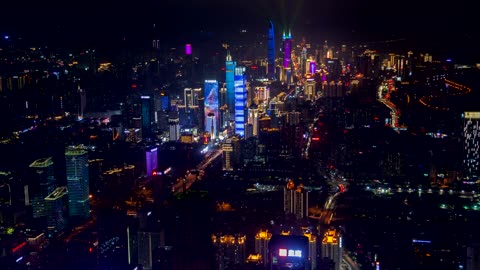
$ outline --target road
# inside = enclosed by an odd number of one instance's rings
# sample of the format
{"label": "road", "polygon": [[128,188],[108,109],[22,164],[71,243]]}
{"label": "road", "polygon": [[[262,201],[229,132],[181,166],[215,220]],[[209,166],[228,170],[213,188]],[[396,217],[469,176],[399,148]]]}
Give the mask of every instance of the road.
{"label": "road", "polygon": [[[172,190],[173,194],[176,195],[181,193],[184,192],[184,189],[188,190],[191,186],[198,178],[196,174],[194,174],[187,172],[184,178],[179,178],[177,182],[173,185]],[[222,155],[222,148],[218,149],[214,152],[209,155],[208,156],[207,154],[208,158],[197,165],[196,169],[199,173],[200,172],[204,171],[212,162]]]}

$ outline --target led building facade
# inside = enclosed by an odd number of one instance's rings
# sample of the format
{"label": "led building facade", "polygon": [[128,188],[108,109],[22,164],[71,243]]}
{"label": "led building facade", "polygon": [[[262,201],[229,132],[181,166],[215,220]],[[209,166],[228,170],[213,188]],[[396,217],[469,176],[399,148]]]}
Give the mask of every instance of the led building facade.
{"label": "led building facade", "polygon": [[233,171],[233,167],[232,165],[233,159],[233,148],[232,141],[231,139],[227,139],[222,145],[222,170],[225,171]]}
{"label": "led building facade", "polygon": [[209,132],[211,134],[211,138],[215,138],[218,132],[217,125],[218,127],[219,114],[218,85],[218,81],[214,80],[205,80],[204,87],[204,110],[205,120],[204,124],[205,128],[205,132]]}
{"label": "led building facade", "polygon": [[271,270],[278,269],[292,269],[303,270],[308,269],[309,264],[308,260],[309,256],[309,251],[308,238],[304,236],[290,235],[273,235],[268,245],[269,255],[269,265]]}
{"label": "led building facade", "polygon": [[464,112],[464,125],[463,129],[464,143],[464,158],[463,163],[466,177],[474,181],[476,181],[479,175],[480,146],[480,112]]}
{"label": "led building facade", "polygon": [[244,138],[245,131],[246,109],[245,109],[247,102],[246,78],[245,75],[245,67],[236,67],[235,70],[235,133]]}
{"label": "led building facade", "polygon": [[292,50],[292,46],[291,33],[289,32],[287,36],[284,32],[282,39],[283,37],[283,54],[284,52],[283,67],[286,68],[290,68],[291,56]]}
{"label": "led building facade", "polygon": [[153,147],[146,150],[145,155],[146,163],[145,161],[146,167],[146,175],[148,176],[152,176],[153,172],[158,168],[158,151],[157,147]]}
{"label": "led building facade", "polygon": [[230,113],[233,113],[235,105],[235,74],[234,76],[236,66],[236,62],[232,61],[232,58],[229,52],[227,52],[226,63],[226,81],[225,79],[226,85],[227,106]]}
{"label": "led building facade", "polygon": [[269,21],[268,40],[268,46],[267,51],[268,49],[268,56],[267,54],[268,59],[267,76],[268,79],[273,80],[275,79],[275,37],[274,26],[272,21]]}
{"label": "led building facade", "polygon": [[69,216],[88,217],[90,212],[89,195],[89,182],[88,159],[88,154],[86,150],[75,147],[68,147],[65,153],[67,185],[69,201],[68,203],[69,207]]}
{"label": "led building facade", "polygon": [[152,112],[153,102],[151,96],[147,95],[143,95],[139,98],[141,98],[142,121],[142,137],[145,138],[150,137],[151,135]]}
{"label": "led building facade", "polygon": [[46,211],[46,207],[44,199],[46,197],[56,188],[54,173],[54,164],[51,157],[36,160],[28,166],[33,170],[32,175],[33,182],[31,186],[31,193],[32,199],[31,201],[33,213],[33,218],[38,218],[43,217],[47,215]]}

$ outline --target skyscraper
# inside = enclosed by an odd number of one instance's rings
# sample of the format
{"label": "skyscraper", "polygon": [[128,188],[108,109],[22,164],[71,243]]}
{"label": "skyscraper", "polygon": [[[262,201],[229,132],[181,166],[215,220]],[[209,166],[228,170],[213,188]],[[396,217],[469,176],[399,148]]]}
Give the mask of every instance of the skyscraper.
{"label": "skyscraper", "polygon": [[479,175],[480,146],[480,112],[464,112],[464,125],[463,129],[464,143],[464,158],[463,162],[464,164],[465,176],[473,181],[476,181]]}
{"label": "skyscraper", "polygon": [[284,74],[283,79],[288,83],[292,82],[291,81],[291,59],[292,47],[291,32],[289,32],[288,35],[284,33],[282,39],[283,37],[283,51],[284,55],[283,64]]}
{"label": "skyscraper", "polygon": [[72,146],[67,148],[65,153],[66,165],[67,186],[68,192],[69,216],[84,218],[89,216],[90,209],[89,200],[89,183],[88,160],[88,152],[85,150],[79,147]]}
{"label": "skyscraper", "polygon": [[342,240],[340,234],[336,229],[330,228],[327,232],[326,231],[322,240],[322,245],[321,250],[322,254],[322,258],[326,257],[334,261],[335,264],[334,269],[337,270],[341,269],[341,264],[343,255]]}
{"label": "skyscraper", "polygon": [[152,103],[152,99],[150,95],[143,95],[139,98],[141,98],[142,121],[142,135],[143,139],[148,138],[151,136],[152,126],[151,127],[152,121],[152,109],[153,105]]}
{"label": "skyscraper", "polygon": [[177,111],[171,111],[169,114],[168,122],[169,124],[169,140],[172,141],[178,141],[180,138],[180,122],[179,115]]}
{"label": "skyscraper", "polygon": [[229,51],[227,51],[226,62],[226,81],[225,79],[226,84],[227,106],[231,114],[233,114],[235,106],[235,91],[234,74],[236,67],[236,62],[233,61]]}
{"label": "skyscraper", "polygon": [[268,46],[267,51],[268,49],[268,61],[267,74],[267,78],[271,80],[275,80],[275,37],[274,26],[272,21],[269,21],[268,40]]}
{"label": "skyscraper", "polygon": [[223,270],[241,267],[245,262],[246,257],[245,254],[245,249],[246,235],[231,235],[213,234],[212,239],[213,245],[215,249],[215,257],[216,269]]}
{"label": "skyscraper", "polygon": [[146,169],[146,175],[149,176],[147,177],[152,176],[154,169],[155,171],[158,167],[158,148],[156,147],[149,147],[145,152],[145,157],[146,163],[145,161]]}
{"label": "skyscraper", "polygon": [[233,169],[232,163],[233,159],[232,155],[233,153],[233,147],[231,139],[227,139],[222,145],[222,169],[225,171],[232,171]]}
{"label": "skyscraper", "polygon": [[51,157],[36,160],[28,166],[33,170],[32,182],[30,186],[30,196],[32,197],[31,204],[32,202],[33,217],[38,218],[43,217],[47,215],[46,210],[45,199],[49,194],[53,192],[56,186],[56,183],[54,175],[54,164]]}
{"label": "skyscraper", "polygon": [[260,254],[262,258],[263,262],[264,267],[265,266],[267,265],[269,256],[268,252],[268,248],[269,242],[272,236],[272,233],[268,232],[268,230],[260,230],[255,236],[255,253]]}
{"label": "skyscraper", "polygon": [[47,227],[48,233],[50,237],[62,231],[66,227],[67,221],[67,208],[68,200],[67,191],[67,187],[63,186],[55,189],[54,191],[44,198],[46,206],[47,220]]}
{"label": "skyscraper", "polygon": [[205,132],[209,132],[211,135],[211,139],[216,138],[218,131],[219,108],[218,103],[218,84],[217,80],[205,80],[204,89],[204,110]]}
{"label": "skyscraper", "polygon": [[235,133],[243,137],[245,128],[246,113],[247,93],[246,88],[245,67],[236,67],[235,70]]}
{"label": "skyscraper", "polygon": [[308,215],[308,191],[304,188],[302,184],[300,184],[296,188],[292,180],[290,180],[284,188],[284,210],[286,214],[293,214],[298,219],[306,218]]}

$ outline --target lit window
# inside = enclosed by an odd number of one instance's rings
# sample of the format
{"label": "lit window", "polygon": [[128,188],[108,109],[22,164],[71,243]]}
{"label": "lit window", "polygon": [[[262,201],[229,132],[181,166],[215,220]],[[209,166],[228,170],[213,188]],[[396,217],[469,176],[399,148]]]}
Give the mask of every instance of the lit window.
{"label": "lit window", "polygon": [[285,249],[279,249],[279,256],[280,256],[284,257],[287,256],[287,250]]}

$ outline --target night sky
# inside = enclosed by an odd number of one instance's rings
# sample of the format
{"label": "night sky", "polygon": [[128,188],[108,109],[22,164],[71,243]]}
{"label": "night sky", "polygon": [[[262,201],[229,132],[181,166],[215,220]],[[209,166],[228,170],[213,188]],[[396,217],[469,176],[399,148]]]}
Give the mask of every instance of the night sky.
{"label": "night sky", "polygon": [[476,28],[474,2],[464,0],[452,2],[425,1],[337,0],[243,0],[239,1],[203,0],[156,0],[115,1],[111,0],[36,1],[35,0],[2,2],[2,15],[0,19],[0,32],[15,33],[37,40],[68,39],[76,42],[99,43],[120,39],[124,36],[132,38],[145,37],[151,33],[151,27],[155,22],[166,38],[174,38],[182,33],[202,30],[227,33],[234,32],[241,27],[246,27],[251,31],[264,31],[266,19],[273,19],[278,29],[291,27],[294,32],[314,36],[324,36],[329,39],[350,40],[376,40],[401,38],[406,37],[418,43],[430,42],[433,46],[464,47],[478,40]]}

